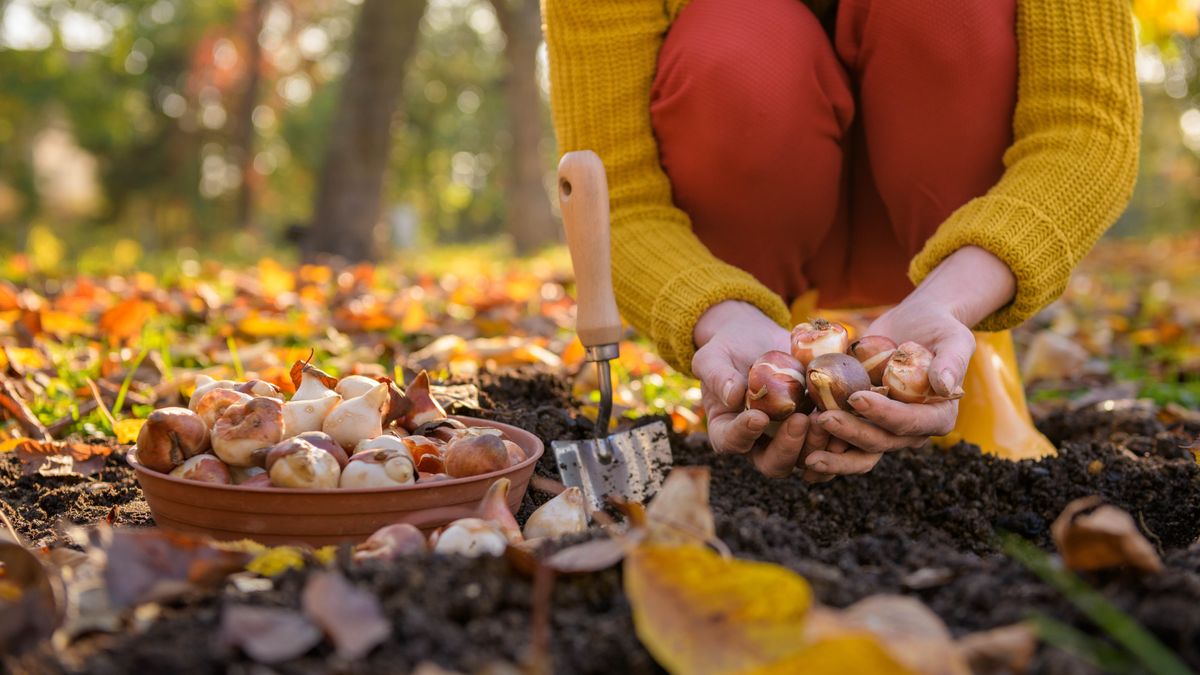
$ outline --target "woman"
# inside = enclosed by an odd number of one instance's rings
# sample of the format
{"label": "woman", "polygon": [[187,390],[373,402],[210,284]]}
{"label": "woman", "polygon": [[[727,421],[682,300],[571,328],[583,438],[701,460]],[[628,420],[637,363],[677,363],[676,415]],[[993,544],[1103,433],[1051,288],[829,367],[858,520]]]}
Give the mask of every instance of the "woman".
{"label": "woman", "polygon": [[[802,468],[810,481],[870,470],[884,453],[952,432],[1006,457],[1038,456],[1054,450],[1032,429],[1013,363],[1009,330],[1061,294],[1071,270],[1126,205],[1136,176],[1141,108],[1135,73],[1132,20],[1126,0],[929,0],[922,2],[839,0],[543,0],[553,114],[561,152],[592,148],[607,165],[612,210],[614,285],[624,317],[651,338],[670,364],[701,379],[712,444],[718,452],[749,453],[760,472],[777,477]],[[939,394],[965,388],[960,404],[904,405],[868,392],[854,395],[857,416],[836,411],[789,418],[770,439],[765,414],[742,410],[747,368],[764,350],[787,349],[787,328],[815,295],[822,308],[894,304],[867,332],[922,343],[936,353],[930,383]]]}

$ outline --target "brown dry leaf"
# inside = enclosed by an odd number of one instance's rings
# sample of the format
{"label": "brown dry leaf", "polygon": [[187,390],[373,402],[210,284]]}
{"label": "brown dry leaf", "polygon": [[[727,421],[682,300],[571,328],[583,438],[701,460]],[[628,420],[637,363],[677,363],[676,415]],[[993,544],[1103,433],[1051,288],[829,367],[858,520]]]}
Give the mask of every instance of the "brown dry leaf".
{"label": "brown dry leaf", "polygon": [[22,398],[17,394],[12,385],[6,378],[0,378],[0,410],[16,421],[26,434],[35,439],[42,440],[49,440],[50,436],[46,429],[28,407]]}
{"label": "brown dry leaf", "polygon": [[924,675],[968,675],[970,671],[958,650],[948,629],[940,618],[921,602],[911,597],[895,595],[875,595],[866,598],[842,610],[819,609],[814,611],[805,631],[807,641],[814,643],[851,636],[865,631],[875,636],[894,660],[910,671]]}
{"label": "brown dry leaf", "polygon": [[670,472],[657,495],[646,509],[648,540],[660,544],[692,544],[709,542],[716,539],[715,525],[709,503],[709,491],[710,471],[708,467],[676,467]]}
{"label": "brown dry leaf", "polygon": [[139,336],[145,324],[155,314],[155,308],[152,303],[136,298],[130,298],[120,302],[107,310],[100,316],[97,327],[101,336],[107,337],[110,341],[117,342],[125,341]]}
{"label": "brown dry leaf", "polygon": [[969,634],[959,639],[958,644],[960,652],[966,660],[973,675],[1002,675],[1026,673],[1036,651],[1038,643],[1037,633],[1029,624],[1015,624]]}
{"label": "brown dry leaf", "polygon": [[298,611],[284,608],[231,605],[223,608],[219,632],[220,638],[224,643],[239,647],[258,664],[274,664],[299,657],[321,642],[322,631]]}
{"label": "brown dry leaf", "polygon": [[703,675],[738,673],[780,661],[803,649],[803,627],[811,605],[811,591],[803,578],[778,565],[724,558],[710,550],[696,545],[674,546],[643,544],[631,550],[624,562],[624,586],[632,608],[637,635],[658,662],[670,672]]}
{"label": "brown dry leaf", "polygon": [[612,567],[624,559],[628,543],[616,539],[605,537],[563,548],[546,558],[541,563],[559,573],[572,574],[597,572]]}
{"label": "brown dry leaf", "polygon": [[1078,571],[1094,570],[1127,565],[1146,572],[1157,573],[1163,569],[1163,564],[1156,550],[1138,529],[1132,517],[1120,508],[1104,503],[1100,496],[1090,496],[1070,502],[1051,526],[1051,534],[1067,568]]}
{"label": "brown dry leaf", "polygon": [[305,614],[310,618],[330,637],[339,657],[350,660],[360,659],[389,637],[392,631],[391,623],[385,618],[377,596],[350,583],[339,572],[319,572],[310,576],[303,591],[302,602]]}
{"label": "brown dry leaf", "polygon": [[21,464],[24,475],[61,476],[86,476],[96,473],[102,469],[113,450],[111,446],[105,445],[57,441],[37,441],[26,439],[17,445],[14,452]]}
{"label": "brown dry leaf", "polygon": [[98,528],[93,537],[106,556],[104,578],[108,595],[114,607],[131,607],[144,602],[163,600],[199,588],[216,586],[227,576],[244,568],[248,558],[246,554],[216,549],[209,540],[156,529],[136,530]]}

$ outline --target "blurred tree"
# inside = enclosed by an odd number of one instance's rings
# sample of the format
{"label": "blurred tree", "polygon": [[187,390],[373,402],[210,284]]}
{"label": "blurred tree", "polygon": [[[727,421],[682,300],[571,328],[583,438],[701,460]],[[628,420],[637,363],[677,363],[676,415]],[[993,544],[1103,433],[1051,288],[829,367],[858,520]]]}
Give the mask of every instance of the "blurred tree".
{"label": "blurred tree", "polygon": [[375,259],[380,254],[376,227],[380,217],[382,196],[392,137],[392,122],[397,110],[409,56],[412,52],[425,4],[424,0],[364,0],[352,43],[349,68],[340,86],[339,105],[327,135],[328,146],[319,181],[313,218],[304,241],[304,254],[309,257],[321,253],[334,254],[354,261]]}
{"label": "blurred tree", "polygon": [[262,49],[259,39],[269,0],[247,0],[238,20],[241,25],[242,41],[246,64],[244,71],[241,99],[236,118],[231,151],[240,168],[241,176],[236,209],[236,225],[244,229],[253,227],[254,186],[256,181],[254,167],[256,130],[253,121],[253,115],[258,103],[263,66]]}
{"label": "blurred tree", "polygon": [[507,61],[505,84],[511,144],[505,153],[507,205],[506,213],[508,226],[518,253],[527,254],[558,240],[558,227],[551,210],[544,185],[545,163],[541,154],[541,143],[545,127],[542,101],[537,80],[537,53],[542,39],[540,13],[537,0],[491,0],[500,26],[506,37],[505,53]]}

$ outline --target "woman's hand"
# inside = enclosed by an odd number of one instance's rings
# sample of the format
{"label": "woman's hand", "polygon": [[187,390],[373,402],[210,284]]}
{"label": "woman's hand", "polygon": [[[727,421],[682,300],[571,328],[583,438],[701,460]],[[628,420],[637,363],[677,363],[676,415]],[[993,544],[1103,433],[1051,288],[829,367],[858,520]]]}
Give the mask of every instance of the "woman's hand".
{"label": "woman's hand", "polygon": [[[1015,279],[1006,264],[984,249],[966,246],[945,259],[910,296],[873,322],[866,334],[887,336],[899,343],[915,340],[935,354],[928,374],[935,394],[948,397],[961,392],[961,385],[976,344],[970,327],[1009,302],[1015,293]],[[819,480],[838,475],[866,473],[872,469],[886,451],[923,445],[930,436],[945,435],[953,429],[958,413],[957,399],[925,404],[905,404],[872,392],[857,392],[849,400],[857,415],[842,411],[817,412],[811,416],[812,431],[808,436],[804,456],[807,479]]]}
{"label": "woman's hand", "polygon": [[701,316],[692,334],[699,348],[692,361],[693,372],[701,382],[702,400],[707,415],[709,439],[716,453],[747,454],[760,472],[771,477],[789,476],[796,465],[804,446],[809,420],[805,414],[794,414],[781,423],[773,439],[764,435],[770,422],[766,414],[757,410],[745,410],[746,376],[752,364],[764,353],[772,350],[789,351],[789,332],[775,323],[754,306],[743,302],[728,301],[712,306]]}

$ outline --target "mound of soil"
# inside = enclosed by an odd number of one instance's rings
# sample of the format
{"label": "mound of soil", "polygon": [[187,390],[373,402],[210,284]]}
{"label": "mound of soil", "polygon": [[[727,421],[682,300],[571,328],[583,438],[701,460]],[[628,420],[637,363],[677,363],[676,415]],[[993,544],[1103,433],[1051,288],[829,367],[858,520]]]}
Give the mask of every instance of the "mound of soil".
{"label": "mound of soil", "polygon": [[[1052,551],[1048,526],[1070,500],[1094,493],[1129,511],[1163,554],[1168,570],[1152,577],[1116,572],[1085,575],[1087,581],[1158,636],[1196,670],[1200,663],[1200,548],[1192,546],[1200,535],[1200,467],[1184,446],[1194,441],[1200,429],[1180,422],[1164,425],[1151,409],[1135,406],[1125,409],[1060,412],[1040,420],[1043,431],[1061,448],[1058,458],[1014,463],[983,456],[974,446],[896,453],[885,457],[871,474],[810,487],[798,479],[765,480],[739,457],[715,457],[701,438],[672,438],[676,463],[713,467],[712,502],[720,536],[738,556],[780,563],[807,577],[820,601],[840,607],[874,593],[906,593],[920,598],[942,617],[956,635],[1016,622],[1037,611],[1096,635],[1100,633],[1056,591],[1000,551],[996,532],[1012,532]],[[340,565],[352,581],[379,593],[397,636],[360,663],[338,665],[327,645],[275,669],[279,672],[402,672],[425,660],[469,672],[497,661],[519,662],[528,651],[532,587],[503,560],[421,556],[388,565]],[[77,643],[62,664],[40,659],[35,669],[96,672],[259,672],[245,656],[220,644],[216,632],[221,607],[229,602],[297,607],[305,572],[290,572],[278,578],[272,590],[247,594],[233,589],[197,594],[169,604],[137,634],[95,636]],[[553,595],[551,655],[556,673],[662,672],[636,640],[618,569],[557,580]],[[112,505],[120,504],[118,524],[145,525],[145,509],[131,472],[114,459],[95,480],[21,478],[12,458],[0,461],[0,486],[24,535],[53,542],[56,517],[84,523],[104,518]],[[546,441],[589,436],[592,424],[578,415],[564,380],[539,373],[481,374],[482,415],[532,430]],[[1033,672],[1093,672],[1085,661],[1051,647],[1040,648]],[[547,455],[537,467],[540,474],[556,476],[553,458]],[[548,497],[531,490],[521,514]],[[88,487],[97,479],[113,486],[105,491]]]}

